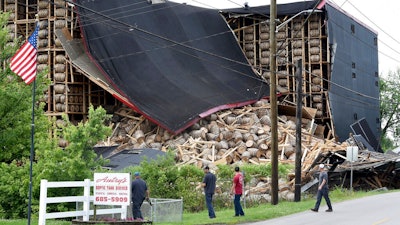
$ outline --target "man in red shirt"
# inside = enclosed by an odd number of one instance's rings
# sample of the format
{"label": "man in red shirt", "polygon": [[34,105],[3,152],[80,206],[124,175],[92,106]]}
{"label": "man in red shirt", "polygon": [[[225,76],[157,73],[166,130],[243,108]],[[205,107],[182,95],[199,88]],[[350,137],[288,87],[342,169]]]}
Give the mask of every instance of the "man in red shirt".
{"label": "man in red shirt", "polygon": [[231,189],[231,193],[234,194],[234,200],[235,216],[244,216],[244,214],[240,201],[240,199],[243,193],[244,182],[244,178],[242,172],[241,174],[240,169],[239,167],[235,167],[235,174],[233,180],[232,188]]}

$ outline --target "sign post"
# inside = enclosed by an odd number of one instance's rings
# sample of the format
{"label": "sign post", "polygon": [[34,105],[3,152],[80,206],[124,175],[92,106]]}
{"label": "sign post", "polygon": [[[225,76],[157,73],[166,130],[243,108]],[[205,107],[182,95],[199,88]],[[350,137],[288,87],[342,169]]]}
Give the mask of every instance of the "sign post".
{"label": "sign post", "polygon": [[350,190],[352,193],[353,189],[352,185],[353,181],[353,162],[357,161],[358,159],[358,147],[356,146],[348,146],[346,149],[346,153],[347,159],[350,163],[351,170],[350,179]]}

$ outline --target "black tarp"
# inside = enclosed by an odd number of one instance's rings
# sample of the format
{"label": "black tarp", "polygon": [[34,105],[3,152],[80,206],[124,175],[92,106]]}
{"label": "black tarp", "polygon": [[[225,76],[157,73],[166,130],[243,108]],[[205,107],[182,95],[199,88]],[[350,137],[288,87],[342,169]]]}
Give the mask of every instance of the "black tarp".
{"label": "black tarp", "polygon": [[147,0],[98,0],[92,1],[76,0],[75,5],[77,9],[83,37],[88,53],[103,72],[110,82],[119,92],[129,100],[126,104],[159,125],[177,134],[201,118],[219,110],[250,104],[269,94],[268,86],[254,73],[237,42],[236,38],[218,11],[169,2],[160,4],[149,4]]}

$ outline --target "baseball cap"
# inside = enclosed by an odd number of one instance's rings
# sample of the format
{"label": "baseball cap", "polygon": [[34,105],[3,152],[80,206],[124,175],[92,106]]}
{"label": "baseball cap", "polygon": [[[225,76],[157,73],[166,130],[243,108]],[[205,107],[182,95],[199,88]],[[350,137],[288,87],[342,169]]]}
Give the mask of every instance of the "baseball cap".
{"label": "baseball cap", "polygon": [[140,176],[140,173],[139,172],[135,172],[134,175],[135,176]]}
{"label": "baseball cap", "polygon": [[325,165],[324,164],[320,164],[319,167],[320,169],[321,167],[321,169],[325,167]]}

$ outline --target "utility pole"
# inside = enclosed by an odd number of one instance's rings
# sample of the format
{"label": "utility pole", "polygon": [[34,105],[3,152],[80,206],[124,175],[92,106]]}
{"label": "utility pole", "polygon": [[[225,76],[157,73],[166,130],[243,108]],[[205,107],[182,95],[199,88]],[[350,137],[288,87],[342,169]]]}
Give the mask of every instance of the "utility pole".
{"label": "utility pole", "polygon": [[277,120],[277,111],[276,80],[276,32],[276,19],[277,11],[276,0],[271,0],[270,9],[270,101],[271,111],[270,115],[271,123],[271,153],[272,151],[271,160],[271,204],[274,205],[278,204],[278,153]]}
{"label": "utility pole", "polygon": [[302,61],[301,59],[297,61],[296,69],[297,91],[296,89],[297,94],[296,117],[296,145],[295,166],[295,193],[294,201],[298,203],[301,199],[301,144],[301,125],[302,125],[301,121],[302,117]]}

